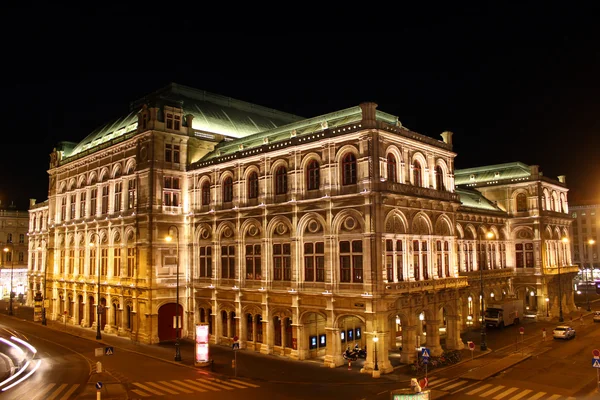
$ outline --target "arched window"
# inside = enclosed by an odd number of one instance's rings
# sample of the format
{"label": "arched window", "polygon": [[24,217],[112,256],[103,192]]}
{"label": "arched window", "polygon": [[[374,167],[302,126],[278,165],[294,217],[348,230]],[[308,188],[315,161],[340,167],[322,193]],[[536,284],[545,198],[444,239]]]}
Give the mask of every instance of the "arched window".
{"label": "arched window", "polygon": [[255,172],[253,172],[249,175],[248,180],[248,197],[249,199],[253,199],[258,197],[258,174]]}
{"label": "arched window", "polygon": [[207,181],[202,184],[201,195],[201,205],[209,205],[210,201],[210,183]]}
{"label": "arched window", "polygon": [[421,167],[418,161],[415,161],[413,165],[413,184],[416,186],[422,186],[422,182]]}
{"label": "arched window", "polygon": [[286,168],[282,166],[283,167],[279,167],[276,171],[275,178],[275,194],[278,195],[287,193],[287,172]]}
{"label": "arched window", "polygon": [[527,211],[527,198],[525,194],[523,193],[519,193],[516,198],[517,212]]}
{"label": "arched window", "polygon": [[397,165],[396,160],[393,154],[389,153],[387,157],[387,169],[388,181],[391,182],[396,183],[398,182],[397,177]]}
{"label": "arched window", "polygon": [[342,163],[343,173],[342,180],[342,184],[345,185],[356,184],[357,182],[356,163],[356,159],[353,153],[349,153],[344,156]]}
{"label": "arched window", "polygon": [[233,182],[232,177],[226,177],[223,182],[223,202],[231,202],[233,198]]}
{"label": "arched window", "polygon": [[442,168],[440,166],[436,166],[435,170],[436,176],[436,186],[437,190],[445,190],[444,180],[444,176]]}
{"label": "arched window", "polygon": [[318,190],[320,185],[320,166],[316,160],[312,160],[308,165],[307,170],[307,190]]}

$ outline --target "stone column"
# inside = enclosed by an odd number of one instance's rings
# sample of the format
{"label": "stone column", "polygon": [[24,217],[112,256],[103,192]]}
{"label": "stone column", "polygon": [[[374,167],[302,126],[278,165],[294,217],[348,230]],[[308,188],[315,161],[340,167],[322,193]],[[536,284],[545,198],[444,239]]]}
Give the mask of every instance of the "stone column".
{"label": "stone column", "polygon": [[[389,336],[393,336],[386,332],[378,332],[379,342],[378,340],[377,346],[378,366],[380,373],[385,374],[393,372],[393,367],[390,362],[389,358],[389,354],[390,346]],[[374,347],[375,343],[372,343],[372,347]]]}
{"label": "stone column", "polygon": [[293,358],[297,357],[298,360],[306,360],[308,353],[308,345],[307,341],[305,337],[304,328],[302,324],[294,324],[293,327],[297,345],[297,349],[292,351],[291,357]]}
{"label": "stone column", "polygon": [[[268,316],[269,319],[263,318],[262,322],[263,326],[263,343],[261,346],[260,353],[265,354],[272,354],[273,350],[274,336],[274,324],[271,320],[271,316]],[[266,340],[265,338],[266,335]]]}
{"label": "stone column", "polygon": [[440,321],[438,320],[428,320],[426,328],[427,338],[427,348],[429,348],[432,356],[439,356],[443,353],[440,343],[439,329]]}
{"label": "stone column", "polygon": [[256,350],[257,331],[257,324],[258,324],[256,315],[254,315],[252,319],[252,327],[253,325],[252,334],[252,338],[253,346],[252,350]]}
{"label": "stone column", "polygon": [[286,339],[286,328],[285,324],[286,318],[282,318],[280,319],[281,331],[281,338],[282,354],[285,355]]}
{"label": "stone column", "polygon": [[324,362],[325,366],[332,368],[343,365],[345,363],[342,354],[340,335],[340,331],[339,328],[334,328],[326,327],[326,338],[327,342],[326,347],[326,354]]}
{"label": "stone column", "polygon": [[237,313],[236,315],[237,323],[239,327],[239,335],[238,333],[240,348],[246,348],[247,339],[247,317],[244,315],[237,316]]}
{"label": "stone column", "polygon": [[227,337],[230,338],[232,337],[232,323],[231,312],[228,311],[227,314]]}
{"label": "stone column", "polygon": [[446,348],[449,350],[462,350],[465,346],[460,336],[460,319],[459,315],[446,315],[447,322],[446,331]]}

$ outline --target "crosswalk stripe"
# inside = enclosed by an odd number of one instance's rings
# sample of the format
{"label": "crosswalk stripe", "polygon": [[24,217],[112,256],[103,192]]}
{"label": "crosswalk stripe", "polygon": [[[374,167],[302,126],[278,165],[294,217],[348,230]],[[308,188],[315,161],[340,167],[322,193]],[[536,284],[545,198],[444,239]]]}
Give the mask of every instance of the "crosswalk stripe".
{"label": "crosswalk stripe", "polygon": [[480,393],[480,397],[486,397],[506,387],[502,385],[500,385],[496,387],[481,394]]}
{"label": "crosswalk stripe", "polygon": [[462,385],[466,384],[469,381],[463,380],[461,380],[451,385],[447,386],[444,387],[445,390],[449,390]]}
{"label": "crosswalk stripe", "polygon": [[449,380],[449,378],[440,378],[442,379],[434,380],[433,383],[430,379],[428,385],[430,387],[436,386]]}
{"label": "crosswalk stripe", "polygon": [[132,392],[133,392],[140,396],[145,397],[149,397],[152,395],[145,393],[147,392],[140,391],[142,390],[133,389]]}
{"label": "crosswalk stripe", "polygon": [[212,381],[216,381],[217,382],[225,385],[229,385],[237,388],[244,389],[248,387],[240,385],[233,383],[232,383],[229,381],[224,381],[214,378],[209,379]]}
{"label": "crosswalk stripe", "polygon": [[578,400],[574,397],[567,397],[567,399],[565,400]]}
{"label": "crosswalk stripe", "polygon": [[34,398],[36,399],[40,399],[56,385],[55,383],[50,383],[46,385],[47,386],[37,393],[37,397]]}
{"label": "crosswalk stripe", "polygon": [[466,393],[467,395],[471,395],[476,394],[479,392],[484,390],[492,386],[492,384],[486,384],[482,386],[471,391]]}
{"label": "crosswalk stripe", "polygon": [[520,389],[516,387],[512,387],[494,397],[493,399],[496,400],[500,400],[505,397],[517,390]]}
{"label": "crosswalk stripe", "polygon": [[213,391],[220,391],[221,389],[213,387],[199,379],[197,380],[193,380],[189,379],[191,380],[186,380],[187,383],[188,381],[190,385],[195,386]]}
{"label": "crosswalk stripe", "polygon": [[527,389],[522,392],[510,398],[510,400],[518,400],[523,397],[532,392],[532,390]]}
{"label": "crosswalk stripe", "polygon": [[233,388],[229,387],[230,386],[220,384],[216,382],[210,381],[205,380],[207,379],[198,379],[202,384],[215,386],[221,389],[229,390],[233,390]]}
{"label": "crosswalk stripe", "polygon": [[529,398],[529,400],[536,400],[542,397],[547,393],[545,392],[540,392],[535,395]]}
{"label": "crosswalk stripe", "polygon": [[170,387],[174,389],[184,393],[189,394],[193,393],[193,391],[188,390],[184,388],[182,388],[176,385],[170,383],[166,381],[159,381],[158,383],[165,386]]}
{"label": "crosswalk stripe", "polygon": [[556,395],[553,395],[547,399],[545,400],[556,400],[562,396],[560,395],[554,394]]}
{"label": "crosswalk stripe", "polygon": [[64,388],[68,386],[68,384],[61,384],[53,393],[47,400],[54,400]]}
{"label": "crosswalk stripe", "polygon": [[164,393],[151,388],[143,384],[136,382],[134,382],[133,385],[137,386],[144,390],[154,394],[157,395],[164,395]]}
{"label": "crosswalk stripe", "polygon": [[235,379],[231,379],[232,382],[240,383],[241,384],[256,388],[260,387],[261,386],[257,385],[242,381]]}
{"label": "crosswalk stripe", "polygon": [[171,394],[179,394],[178,392],[167,388],[162,385],[157,384],[159,383],[151,382],[146,382],[146,384]]}
{"label": "crosswalk stripe", "polygon": [[206,392],[206,390],[202,388],[195,386],[189,384],[179,380],[175,380],[171,381],[177,384],[180,385],[181,385],[187,388],[200,392]]}
{"label": "crosswalk stripe", "polygon": [[81,385],[77,384],[73,384],[69,390],[62,396],[60,400],[68,400],[71,394],[77,390],[77,388]]}

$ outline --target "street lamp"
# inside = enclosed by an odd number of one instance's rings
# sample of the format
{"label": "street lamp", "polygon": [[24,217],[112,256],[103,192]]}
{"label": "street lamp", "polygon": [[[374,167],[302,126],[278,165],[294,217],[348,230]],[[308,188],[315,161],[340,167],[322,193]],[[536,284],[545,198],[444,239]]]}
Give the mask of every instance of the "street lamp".
{"label": "street lamp", "polygon": [[[593,267],[592,260],[592,247],[595,243],[595,239],[589,239],[588,242],[589,247],[588,254],[589,259],[590,263],[590,273]],[[586,275],[586,291],[585,289],[586,295],[587,307],[587,311],[591,311],[589,296],[589,282],[587,274]]]}
{"label": "street lamp", "polygon": [[546,304],[546,316],[549,317],[549,300],[551,300],[547,297],[545,298]]}
{"label": "street lamp", "polygon": [[[559,302],[559,322],[564,322],[562,304],[562,290],[561,277],[560,262],[558,262],[558,280]],[[570,240],[566,237],[564,237],[561,239],[564,245],[568,244]],[[562,259],[566,260],[566,248],[564,251],[565,257]]]}
{"label": "street lamp", "polygon": [[100,253],[99,255],[100,247],[100,236],[96,233],[92,233],[90,243],[90,247],[94,248],[94,240],[93,242],[94,236],[98,243],[98,249],[96,250],[95,259],[97,274],[98,281],[97,282],[97,319],[96,323],[97,327],[96,339],[99,340],[102,338],[101,333],[101,319],[102,307],[100,303],[100,298],[101,294],[100,287],[101,273],[99,261]]}
{"label": "street lamp", "polygon": [[377,345],[379,338],[376,336],[374,336],[373,339],[374,344],[374,348],[375,352],[374,351],[375,360],[374,371],[379,371],[377,357]]}
{"label": "street lamp", "polygon": [[[485,316],[484,304],[484,300],[483,277],[483,263],[479,262],[480,278],[480,289],[481,323],[481,336],[480,351],[487,351],[486,336],[486,330],[485,321],[484,314]],[[490,230],[486,234],[486,239],[491,239],[495,236]]]}
{"label": "street lamp", "polygon": [[175,355],[175,361],[181,361],[180,344],[180,332],[179,309],[179,234],[178,227],[174,225],[171,225],[168,230],[169,234],[165,239],[168,242],[172,242],[173,238],[170,234],[172,228],[174,228],[177,234],[176,251],[176,259],[177,257],[176,266],[176,312],[175,318],[176,332]]}
{"label": "street lamp", "polygon": [[[14,267],[13,255],[11,251],[11,268],[10,283],[9,304],[9,315],[13,316],[13,265]],[[2,250],[5,252],[5,261],[8,256],[8,252],[10,251],[8,247],[6,247]]]}

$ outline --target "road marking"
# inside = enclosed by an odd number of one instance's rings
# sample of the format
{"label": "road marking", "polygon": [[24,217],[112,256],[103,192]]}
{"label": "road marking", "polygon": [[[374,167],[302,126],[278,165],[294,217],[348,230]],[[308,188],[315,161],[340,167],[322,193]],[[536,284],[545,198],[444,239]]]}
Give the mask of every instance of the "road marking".
{"label": "road marking", "polygon": [[143,384],[136,382],[134,382],[133,385],[137,386],[143,389],[144,390],[159,396],[163,395],[165,394],[161,392],[151,388]]}
{"label": "road marking", "polygon": [[68,400],[71,394],[76,391],[76,389],[81,385],[77,384],[73,384],[71,388],[66,392],[60,400]]}
{"label": "road marking", "polygon": [[520,388],[514,387],[512,387],[494,397],[493,399],[495,400],[499,400],[505,397],[515,391],[519,389]]}
{"label": "road marking", "polygon": [[220,391],[221,389],[210,386],[209,384],[203,383],[202,384],[203,380],[199,379],[195,380],[187,380],[185,381],[190,383],[190,384],[198,386],[203,388],[208,389],[212,391]]}
{"label": "road marking", "polygon": [[201,388],[184,382],[179,380],[173,380],[171,381],[179,385],[182,385],[190,389],[201,392],[206,392],[206,390]]}
{"label": "road marking", "polygon": [[492,384],[486,384],[478,388],[466,393],[468,395],[472,395],[484,390],[492,386]]}
{"label": "road marking", "polygon": [[68,384],[61,384],[58,389],[56,389],[53,393],[47,400],[54,400],[64,388],[68,386]]}
{"label": "road marking", "polygon": [[542,397],[547,393],[545,392],[540,392],[535,395],[529,398],[529,400],[536,400]]}
{"label": "road marking", "polygon": [[222,389],[228,390],[232,390],[234,389],[228,386],[224,385],[223,385],[219,383],[211,381],[209,382],[205,381],[207,380],[199,379],[202,382],[208,385],[212,385],[218,387]]}
{"label": "road marking", "polygon": [[518,400],[523,397],[532,392],[532,390],[527,389],[522,392],[510,398],[510,400]]}
{"label": "road marking", "polygon": [[146,384],[171,394],[179,394],[179,392],[164,387],[164,385],[159,385],[158,383],[152,382],[146,382]]}
{"label": "road marking", "polygon": [[435,386],[439,385],[439,384],[449,380],[449,378],[442,378],[438,380],[434,380],[434,381],[429,383],[428,386],[429,387]]}
{"label": "road marking", "polygon": [[240,383],[241,384],[256,388],[260,387],[260,386],[246,382],[235,379],[231,379],[232,382]]}
{"label": "road marking", "polygon": [[37,393],[37,397],[34,398],[36,399],[40,399],[56,385],[55,383],[49,383],[46,387]]}
{"label": "road marking", "polygon": [[190,394],[194,392],[189,390],[188,390],[176,385],[170,383],[166,381],[161,381],[157,382],[160,383],[162,385],[167,386],[176,390],[178,390],[184,393]]}
{"label": "road marking", "polygon": [[502,385],[500,385],[486,392],[481,394],[480,397],[486,397],[506,387]]}
{"label": "road marking", "polygon": [[140,396],[145,397],[150,397],[151,395],[144,392],[140,390],[134,389],[131,391],[133,392]]}
{"label": "road marking", "polygon": [[248,387],[240,385],[233,383],[232,383],[229,381],[224,381],[214,378],[213,378],[210,380],[218,382],[222,384],[229,385],[234,387],[244,389]]}
{"label": "road marking", "polygon": [[445,390],[453,389],[454,388],[465,384],[469,381],[463,380],[462,380],[449,386],[444,387]]}
{"label": "road marking", "polygon": [[554,394],[556,395],[553,395],[547,399],[545,400],[555,400],[561,397],[561,395],[560,395]]}

